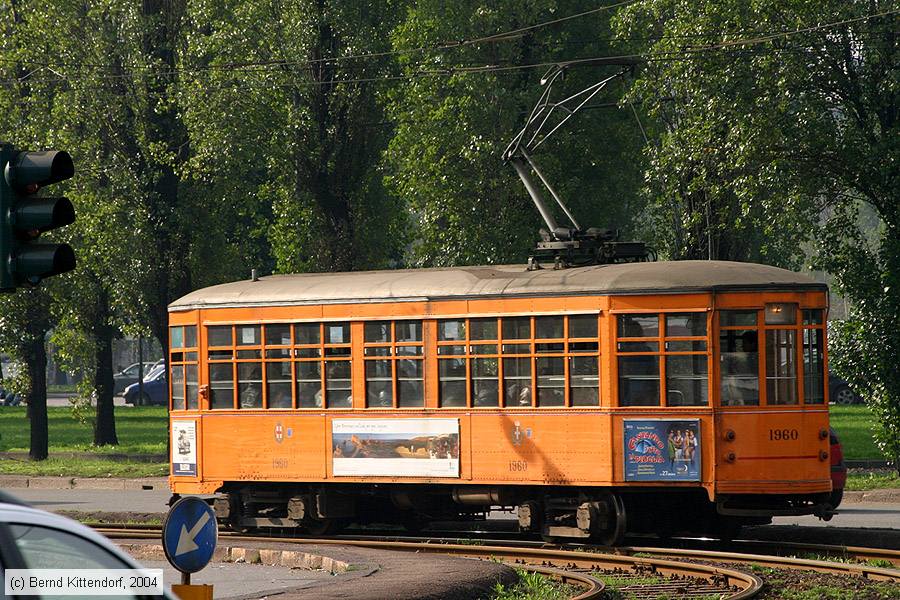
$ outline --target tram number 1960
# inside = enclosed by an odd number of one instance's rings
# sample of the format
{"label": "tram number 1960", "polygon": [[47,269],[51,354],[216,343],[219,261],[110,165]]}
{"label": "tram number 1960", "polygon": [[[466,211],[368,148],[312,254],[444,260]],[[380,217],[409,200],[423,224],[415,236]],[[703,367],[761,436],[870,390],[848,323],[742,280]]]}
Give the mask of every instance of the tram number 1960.
{"label": "tram number 1960", "polygon": [[528,467],[527,461],[517,460],[509,461],[509,472],[522,472],[527,471]]}
{"label": "tram number 1960", "polygon": [[769,429],[769,437],[770,441],[780,441],[797,440],[799,437],[799,432],[795,429]]}

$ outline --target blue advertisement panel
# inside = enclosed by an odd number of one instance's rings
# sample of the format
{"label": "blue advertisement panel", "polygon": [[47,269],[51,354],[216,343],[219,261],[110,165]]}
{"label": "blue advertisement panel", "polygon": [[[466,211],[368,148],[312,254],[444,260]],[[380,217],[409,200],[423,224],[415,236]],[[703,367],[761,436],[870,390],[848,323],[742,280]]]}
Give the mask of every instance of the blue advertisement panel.
{"label": "blue advertisement panel", "polygon": [[701,459],[700,420],[624,420],[624,461],[626,481],[700,481]]}

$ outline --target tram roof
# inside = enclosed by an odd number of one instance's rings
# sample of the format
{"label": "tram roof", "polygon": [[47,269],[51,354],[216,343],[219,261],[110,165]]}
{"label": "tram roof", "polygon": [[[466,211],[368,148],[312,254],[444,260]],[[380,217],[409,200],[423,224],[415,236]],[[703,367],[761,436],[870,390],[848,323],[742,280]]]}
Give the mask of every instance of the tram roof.
{"label": "tram roof", "polygon": [[826,286],[805,275],[768,265],[722,261],[673,261],[597,265],[559,270],[547,269],[529,271],[522,265],[512,265],[276,275],[212,286],[192,292],[170,304],[169,311],[215,308],[414,301],[497,297],[530,297],[564,295],[607,295],[756,290],[812,289],[825,290]]}

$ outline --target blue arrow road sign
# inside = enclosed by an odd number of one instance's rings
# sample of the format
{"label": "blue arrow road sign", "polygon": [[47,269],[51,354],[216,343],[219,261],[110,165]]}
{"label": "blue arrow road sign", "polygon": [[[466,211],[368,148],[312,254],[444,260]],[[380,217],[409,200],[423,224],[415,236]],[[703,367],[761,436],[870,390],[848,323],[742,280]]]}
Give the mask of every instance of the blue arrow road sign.
{"label": "blue arrow road sign", "polygon": [[217,525],[214,511],[204,500],[193,497],[184,497],[176,502],[170,509],[164,521],[162,535],[164,552],[170,563],[178,570],[184,573],[194,573],[205,567],[211,559],[217,543]]}

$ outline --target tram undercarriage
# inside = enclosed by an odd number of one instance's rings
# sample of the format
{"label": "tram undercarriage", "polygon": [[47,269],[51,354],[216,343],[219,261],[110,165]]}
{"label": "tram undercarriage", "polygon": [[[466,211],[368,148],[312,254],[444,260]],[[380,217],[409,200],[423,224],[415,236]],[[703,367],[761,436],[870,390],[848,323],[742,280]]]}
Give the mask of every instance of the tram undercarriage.
{"label": "tram undercarriage", "polygon": [[754,509],[723,515],[722,507],[709,501],[703,489],[527,487],[507,486],[451,486],[384,484],[361,485],[233,484],[224,488],[212,501],[219,523],[236,530],[281,529],[316,535],[331,533],[352,524],[367,526],[383,524],[399,525],[414,533],[435,523],[485,520],[491,511],[516,511],[520,532],[538,534],[548,541],[582,540],[605,545],[615,545],[622,542],[626,534],[652,534],[662,537],[677,535],[704,535],[726,538],[735,537],[743,526],[770,523],[772,514],[779,514],[777,506],[791,506],[794,513],[818,514],[823,504],[819,498],[791,499],[769,498],[768,508],[756,497]]}

